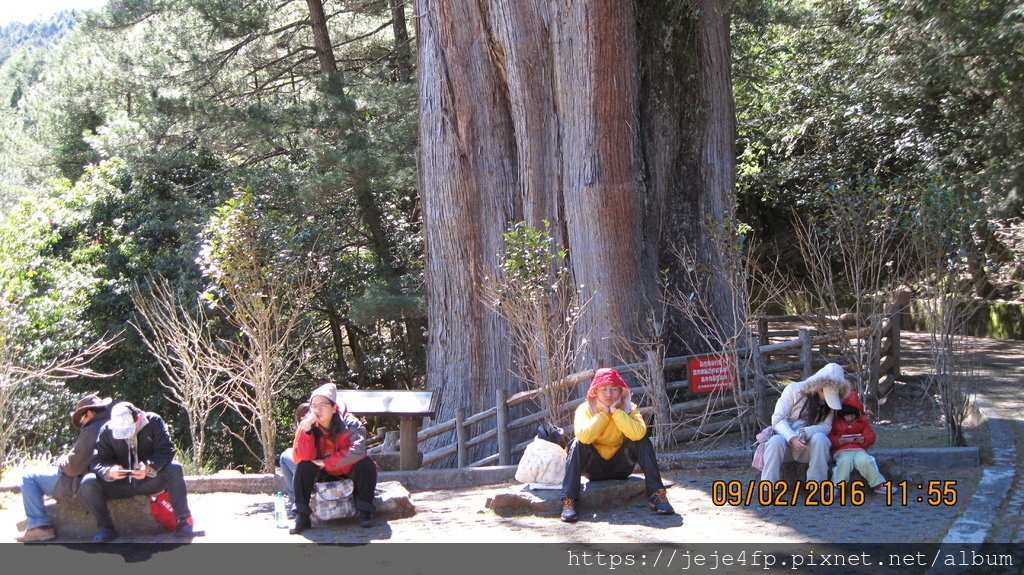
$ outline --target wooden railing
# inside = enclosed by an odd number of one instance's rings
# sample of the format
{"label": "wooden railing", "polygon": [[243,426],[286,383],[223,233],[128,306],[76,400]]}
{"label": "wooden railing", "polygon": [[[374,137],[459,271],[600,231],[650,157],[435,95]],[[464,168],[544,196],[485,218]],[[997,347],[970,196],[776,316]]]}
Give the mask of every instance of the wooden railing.
{"label": "wooden railing", "polygon": [[[737,351],[742,391],[704,395],[690,394],[685,370],[689,357],[664,358],[665,388],[670,398],[680,399],[670,405],[672,423],[662,422],[656,426],[656,432],[670,432],[675,441],[687,441],[698,436],[726,433],[737,429],[745,422],[757,425],[766,421],[775,396],[781,392],[781,386],[768,383],[791,373],[791,379],[804,379],[829,362],[845,363],[836,353],[840,336],[849,339],[870,337],[871,329],[847,330],[842,336],[819,333],[811,328],[771,331],[771,323],[807,322],[808,318],[797,316],[759,317],[757,334],[749,347],[756,350],[752,357],[749,349]],[[453,457],[458,467],[512,464],[514,456],[522,452],[533,439],[512,445],[516,430],[536,426],[545,420],[548,411],[542,409],[510,420],[510,408],[539,401],[541,390],[533,389],[509,396],[500,389],[496,394],[494,407],[467,416],[463,409],[456,410],[455,417],[419,430],[416,437],[421,446],[426,440],[454,431],[453,441],[422,454],[422,467]],[[882,319],[881,336],[868,343],[877,352],[869,370],[873,392],[883,397],[891,389],[899,369],[899,313]],[[595,370],[589,369],[571,375],[554,385],[558,388],[573,387],[592,378]],[[470,460],[471,447],[496,439],[497,451],[475,460]],[[645,418],[650,418],[655,408],[644,398],[645,390],[637,386],[631,391]],[[614,367],[624,375],[653,368],[647,361]],[[580,398],[566,402],[564,406],[570,414],[584,400]],[[772,341],[790,335],[797,337],[780,341]],[[380,452],[381,446],[370,448],[371,453]],[[474,435],[473,428],[483,427]]]}

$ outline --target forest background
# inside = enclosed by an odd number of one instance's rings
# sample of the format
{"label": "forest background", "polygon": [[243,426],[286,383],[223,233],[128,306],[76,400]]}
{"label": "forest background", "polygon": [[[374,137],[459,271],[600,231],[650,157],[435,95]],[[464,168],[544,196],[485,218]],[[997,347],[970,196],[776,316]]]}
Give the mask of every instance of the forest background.
{"label": "forest background", "polygon": [[[3,461],[51,457],[74,439],[66,419],[80,393],[94,390],[165,415],[193,472],[223,468],[264,469],[289,440],[290,411],[323,379],[358,389],[423,389],[429,335],[422,194],[417,162],[427,145],[419,139],[415,7],[401,0],[288,1],[112,0],[100,12],[64,12],[47,21],[0,28],[0,359],[4,366]],[[735,228],[791,286],[775,303],[781,311],[804,312],[813,303],[799,296],[813,277],[794,237],[801,222],[829,233],[837,203],[864,214],[874,205],[897,207],[902,242],[913,242],[912,222],[926,220],[922,205],[954,206],[948,227],[961,233],[957,249],[947,256],[962,264],[973,296],[986,300],[1019,300],[1024,282],[1022,215],[1024,211],[1024,3],[1017,1],[745,0],[713,3],[728,14],[732,97],[735,103]],[[208,335],[183,345],[220,360],[189,365],[182,356],[152,347],[162,308],[144,306],[162,292],[171,316],[190,319]],[[212,387],[204,405],[182,406],[167,375],[177,369]],[[85,368],[18,380],[19,375],[96,352],[96,342],[107,342],[86,368],[104,378],[81,377]],[[664,2],[672,18],[699,20],[698,3]]]}

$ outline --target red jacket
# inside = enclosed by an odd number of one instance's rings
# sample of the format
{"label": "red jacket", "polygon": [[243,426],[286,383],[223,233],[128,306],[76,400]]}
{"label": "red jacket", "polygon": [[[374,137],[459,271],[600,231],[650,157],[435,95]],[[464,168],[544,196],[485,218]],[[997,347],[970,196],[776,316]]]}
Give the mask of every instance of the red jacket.
{"label": "red jacket", "polygon": [[341,419],[341,430],[337,433],[333,433],[317,424],[308,432],[302,431],[301,427],[296,430],[293,446],[293,458],[296,464],[308,460],[323,459],[325,472],[334,476],[348,475],[353,465],[366,456],[365,428],[357,417],[347,412],[344,404],[338,403],[336,407],[336,413]]}
{"label": "red jacket", "polygon": [[[866,449],[875,443],[876,436],[871,426],[868,418],[863,412],[863,408],[856,392],[852,392],[841,401],[845,409],[854,409],[859,416],[851,424],[847,423],[845,418],[837,411],[834,416],[829,438],[831,442],[833,455],[844,449]],[[863,443],[854,443],[839,444],[839,438],[843,435],[850,435],[860,433],[863,437]]]}

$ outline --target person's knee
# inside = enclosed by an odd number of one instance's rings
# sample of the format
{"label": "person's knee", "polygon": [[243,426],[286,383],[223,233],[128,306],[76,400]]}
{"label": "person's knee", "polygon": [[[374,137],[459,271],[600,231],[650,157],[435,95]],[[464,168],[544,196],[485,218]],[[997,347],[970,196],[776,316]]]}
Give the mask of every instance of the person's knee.
{"label": "person's knee", "polygon": [[99,480],[95,474],[89,473],[84,476],[80,483],[79,492],[84,498],[90,498],[102,493],[102,487]]}
{"label": "person's knee", "polygon": [[822,433],[813,433],[808,442],[809,446],[816,449],[820,449],[824,448],[828,449],[831,445],[830,441],[826,435]]}
{"label": "person's knee", "polygon": [[165,466],[164,471],[169,478],[184,478],[184,470],[182,466],[176,461],[172,461]]}
{"label": "person's knee", "polygon": [[783,453],[788,448],[789,444],[787,440],[782,435],[774,435],[766,442],[765,446],[766,452]]}
{"label": "person's knee", "polygon": [[295,467],[296,475],[302,475],[311,474],[315,475],[320,468],[314,463],[310,460],[298,462]]}

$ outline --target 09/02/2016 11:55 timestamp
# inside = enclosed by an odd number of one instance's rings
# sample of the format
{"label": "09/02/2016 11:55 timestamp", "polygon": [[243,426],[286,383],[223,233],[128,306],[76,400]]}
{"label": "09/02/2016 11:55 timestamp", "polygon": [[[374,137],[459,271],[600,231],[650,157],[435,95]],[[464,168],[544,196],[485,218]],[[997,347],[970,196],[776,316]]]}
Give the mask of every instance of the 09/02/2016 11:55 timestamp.
{"label": "09/02/2016 11:55 timestamp", "polygon": [[[751,505],[774,506],[859,506],[865,504],[867,487],[863,481],[835,483],[830,482],[797,481],[791,484],[784,481],[760,481],[720,480],[712,482],[712,503],[717,506],[747,506]],[[888,480],[882,484],[884,501],[887,506],[907,506],[917,504],[933,506],[956,506],[958,497],[955,480],[930,480],[912,483],[907,481],[893,482]]]}

